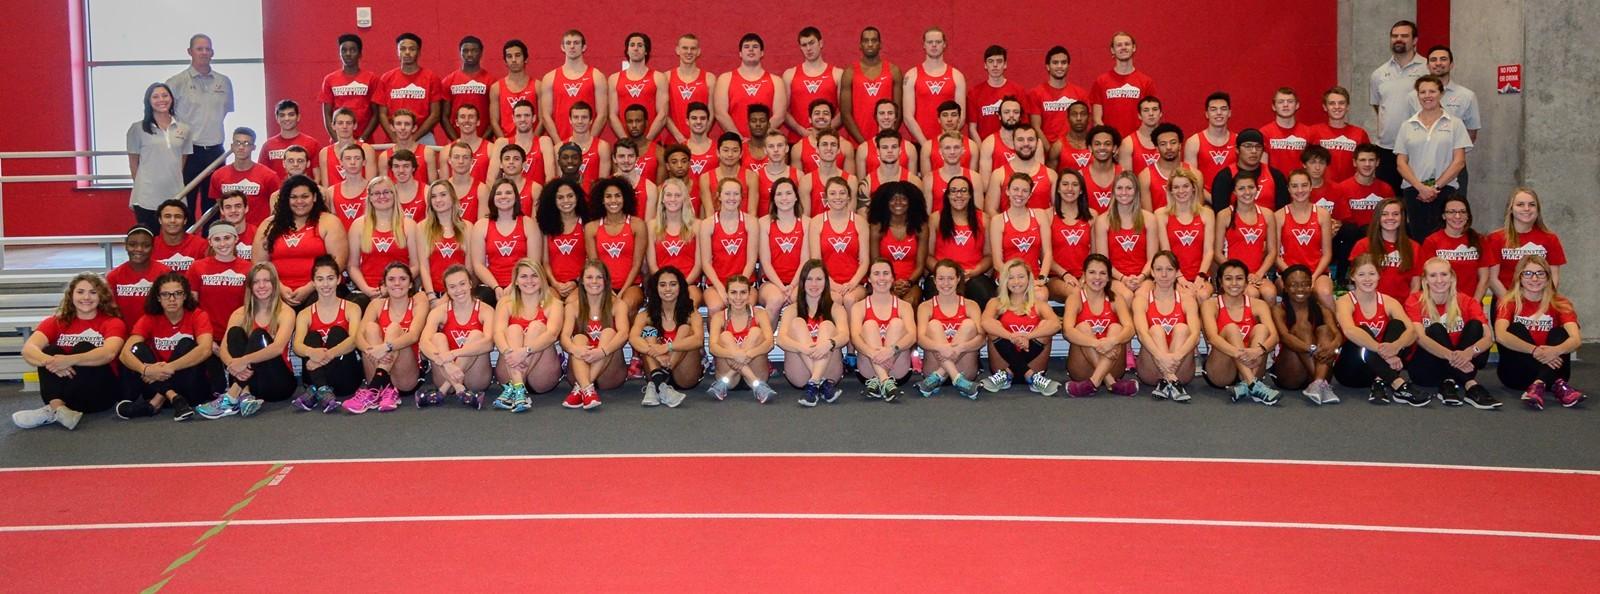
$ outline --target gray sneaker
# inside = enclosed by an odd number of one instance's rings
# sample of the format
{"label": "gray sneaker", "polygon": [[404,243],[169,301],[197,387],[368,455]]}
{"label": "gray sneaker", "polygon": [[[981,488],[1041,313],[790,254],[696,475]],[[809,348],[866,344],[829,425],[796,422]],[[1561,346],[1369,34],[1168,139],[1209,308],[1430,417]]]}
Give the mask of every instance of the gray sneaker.
{"label": "gray sneaker", "polygon": [[980,386],[987,391],[992,393],[1002,391],[1010,388],[1012,384],[1012,379],[1010,373],[1004,370],[1000,370],[984,378],[980,382]]}
{"label": "gray sneaker", "polygon": [[644,387],[643,392],[642,406],[650,407],[657,406],[661,404],[655,384],[647,382]]}
{"label": "gray sneaker", "polygon": [[15,425],[23,429],[30,429],[58,421],[58,415],[55,408],[45,405],[35,409],[29,409],[13,413],[12,418]]}
{"label": "gray sneaker", "polygon": [[1322,397],[1322,404],[1336,404],[1340,402],[1340,398],[1332,387],[1331,383],[1324,380],[1321,385],[1320,393]]}
{"label": "gray sneaker", "polygon": [[1029,387],[1030,391],[1046,396],[1052,396],[1056,394],[1060,387],[1060,383],[1045,376],[1043,372],[1033,374],[1029,380]]}
{"label": "gray sneaker", "polygon": [[681,404],[685,399],[686,395],[669,384],[663,383],[657,392],[657,396],[661,404],[664,404],[670,408],[674,408]]}
{"label": "gray sneaker", "polygon": [[776,391],[766,382],[760,382],[752,386],[752,390],[755,392],[755,396],[758,401],[763,404],[771,400],[772,397],[776,395]]}

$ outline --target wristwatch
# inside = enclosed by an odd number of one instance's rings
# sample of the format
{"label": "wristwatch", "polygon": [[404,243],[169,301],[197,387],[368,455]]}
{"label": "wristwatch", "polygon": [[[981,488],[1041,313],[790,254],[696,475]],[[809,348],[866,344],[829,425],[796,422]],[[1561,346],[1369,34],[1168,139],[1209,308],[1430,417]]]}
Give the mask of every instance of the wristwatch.
{"label": "wristwatch", "polygon": [[1308,349],[1308,353],[1313,355],[1317,353],[1318,349],[1317,344],[1311,344]]}

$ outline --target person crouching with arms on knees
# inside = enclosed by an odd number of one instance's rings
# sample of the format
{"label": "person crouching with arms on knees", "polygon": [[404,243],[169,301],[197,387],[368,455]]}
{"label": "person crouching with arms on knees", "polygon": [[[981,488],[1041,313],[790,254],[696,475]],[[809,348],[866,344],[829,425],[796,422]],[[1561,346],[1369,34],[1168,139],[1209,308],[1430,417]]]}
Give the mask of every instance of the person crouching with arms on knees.
{"label": "person crouching with arms on knees", "polygon": [[312,303],[297,314],[294,352],[302,358],[302,379],[306,389],[292,404],[304,411],[320,410],[326,414],[339,408],[342,400],[351,396],[361,386],[363,374],[356,338],[351,329],[362,320],[361,309],[354,303],[340,298],[336,293],[342,281],[340,268],[332,256],[323,255],[313,265],[311,283],[315,291]]}
{"label": "person crouching with arms on knees", "polygon": [[880,257],[870,263],[868,273],[868,295],[851,307],[851,329],[852,343],[859,355],[858,363],[865,378],[865,395],[869,398],[881,398],[890,403],[904,394],[899,385],[910,373],[911,354],[910,349],[915,343],[915,328],[914,307],[893,293],[896,279],[892,263],[887,259]]}
{"label": "person crouching with arms on knees", "polygon": [[1061,323],[1047,303],[1037,299],[1032,269],[1028,263],[1015,258],[1005,262],[999,270],[1001,285],[999,294],[984,308],[981,327],[989,339],[990,365],[994,372],[981,380],[980,385],[991,393],[1008,389],[1015,378],[1020,377],[1029,384],[1030,390],[1048,396],[1059,390],[1059,383],[1043,375],[1049,359],[1051,338],[1061,329]]}
{"label": "person crouching with arms on knees", "polygon": [[[535,259],[525,258],[516,263],[513,271],[514,293],[497,303],[493,336],[500,356],[495,375],[504,387],[494,403],[495,408],[525,413],[531,406],[529,391],[540,394],[553,390],[561,379],[561,362],[556,347],[565,317],[564,303],[559,300],[548,276]],[[482,401],[464,403],[481,407]]]}
{"label": "person crouching with arms on knees", "polygon": [[1260,299],[1251,299],[1246,292],[1251,280],[1251,272],[1245,263],[1238,260],[1227,260],[1218,268],[1219,292],[1215,299],[1202,303],[1200,312],[1206,338],[1211,350],[1206,362],[1206,379],[1213,387],[1231,389],[1231,400],[1235,403],[1247,398],[1269,406],[1278,403],[1278,391],[1268,387],[1264,380],[1268,355],[1278,341],[1267,304]]}
{"label": "person crouching with arms on knees", "polygon": [[917,307],[917,342],[925,351],[924,380],[917,385],[924,398],[934,395],[947,379],[961,395],[976,400],[979,386],[970,379],[978,376],[978,355],[986,340],[980,326],[981,309],[974,300],[966,298],[959,291],[964,272],[954,260],[943,259],[934,264],[932,278],[934,295]]}
{"label": "person crouching with arms on knees", "polygon": [[45,406],[14,412],[11,419],[19,428],[28,429],[55,422],[70,430],[76,427],[84,414],[112,409],[120,389],[112,363],[122,348],[127,332],[109,287],[99,275],[86,272],[77,275],[69,282],[55,313],[38,324],[22,347],[22,359],[38,369],[40,394]]}
{"label": "person crouching with arms on knees", "polygon": [[666,267],[655,272],[646,280],[644,308],[635,315],[629,342],[643,360],[647,375],[642,406],[654,406],[661,404],[676,408],[685,398],[683,391],[695,388],[705,373],[703,363],[704,331],[702,319],[687,294],[687,283],[683,273],[674,267]]}
{"label": "person crouching with arms on knees", "polygon": [[716,359],[715,367],[722,372],[707,391],[719,400],[725,399],[729,390],[739,383],[749,385],[759,403],[766,403],[776,393],[765,380],[770,374],[770,362],[768,356],[774,345],[773,333],[767,313],[753,304],[754,297],[749,279],[735,274],[725,282],[727,302],[725,309],[711,316],[709,351]]}
{"label": "person crouching with arms on knees", "polygon": [[1158,398],[1186,402],[1191,399],[1184,386],[1194,379],[1195,349],[1201,333],[1193,324],[1200,319],[1195,297],[1180,288],[1181,270],[1175,252],[1164,250],[1157,253],[1152,262],[1152,284],[1135,294],[1131,311],[1133,323],[1142,347],[1137,360],[1137,371],[1140,381],[1156,386],[1151,392]]}
{"label": "person crouching with arms on knees", "polygon": [[451,393],[476,409],[481,405],[492,376],[489,352],[494,348],[492,332],[495,315],[494,310],[474,296],[472,275],[464,265],[453,265],[444,272],[445,298],[428,313],[418,347],[422,354],[432,362],[432,377],[435,388],[419,394],[415,401],[417,408],[439,404]]}
{"label": "person crouching with arms on knees", "polygon": [[235,414],[248,417],[258,411],[264,401],[275,402],[290,399],[298,385],[289,364],[287,353],[295,326],[295,313],[279,297],[279,279],[275,267],[269,263],[259,263],[252,266],[247,277],[247,294],[243,306],[233,312],[228,322],[224,345],[218,354],[231,380],[225,392],[195,409],[199,415],[208,419],[216,419]]}
{"label": "person crouching with arms on knees", "polygon": [[592,410],[602,404],[596,389],[613,389],[625,382],[627,369],[622,360],[621,348],[628,338],[629,318],[625,307],[610,290],[609,274],[603,263],[593,259],[586,261],[580,273],[578,289],[569,300],[561,334],[561,346],[569,355],[570,378],[573,388],[563,402],[565,408]]}
{"label": "person crouching with arms on knees", "polygon": [[1515,283],[1496,312],[1495,328],[1500,347],[1500,360],[1497,373],[1502,384],[1509,388],[1525,390],[1520,398],[1531,408],[1543,410],[1547,391],[1555,396],[1564,407],[1571,407],[1586,399],[1586,395],[1568,385],[1571,372],[1571,355],[1582,344],[1577,315],[1570,301],[1557,291],[1550,266],[1542,256],[1525,256],[1517,265]]}
{"label": "person crouching with arms on knees", "polygon": [[145,304],[145,313],[130,332],[120,356],[124,374],[129,378],[131,400],[120,401],[115,408],[118,417],[126,418],[153,416],[167,403],[173,404],[175,421],[189,420],[196,412],[190,403],[205,397],[209,391],[201,364],[212,355],[212,325],[204,311],[199,308],[183,273],[168,272],[155,279]]}
{"label": "person crouching with arms on knees", "polygon": [[802,406],[813,407],[821,401],[833,403],[842,392],[837,386],[843,372],[841,347],[850,341],[848,318],[844,307],[834,302],[829,275],[821,259],[812,259],[803,264],[800,271],[801,294],[795,302],[784,309],[776,338],[777,346],[784,351],[784,374],[793,387],[804,387],[806,394],[798,401]]}
{"label": "person crouching with arms on knees", "polygon": [[1438,399],[1447,406],[1460,406],[1466,402],[1479,409],[1495,409],[1499,404],[1476,379],[1477,372],[1486,366],[1492,340],[1481,303],[1469,293],[1477,287],[1469,287],[1466,293],[1461,292],[1453,263],[1434,256],[1423,265],[1422,290],[1411,295],[1405,303],[1405,310],[1414,328],[1418,347],[1408,365],[1413,383],[1425,387],[1438,387]]}
{"label": "person crouching with arms on knees", "polygon": [[1406,350],[1416,341],[1416,334],[1411,324],[1407,323],[1403,306],[1394,298],[1379,291],[1380,277],[1377,256],[1357,251],[1358,255],[1352,262],[1350,270],[1351,292],[1336,302],[1336,315],[1347,342],[1335,364],[1334,376],[1342,384],[1353,387],[1371,386],[1369,401],[1375,404],[1402,403],[1420,407],[1428,404],[1429,398],[1415,393],[1411,385],[1400,373],[1405,367]]}
{"label": "person crouching with arms on knees", "polygon": [[[1069,295],[1064,313],[1063,336],[1072,346],[1067,357],[1068,376],[1085,379],[1069,382],[1068,394],[1075,397],[1091,396],[1102,385],[1115,395],[1130,396],[1137,394],[1137,382],[1132,379],[1120,379],[1126,369],[1128,357],[1126,352],[1135,330],[1127,304],[1111,279],[1113,268],[1111,259],[1099,254],[1092,254],[1085,259],[1083,278],[1077,293]],[[1151,284],[1146,281],[1139,289]]]}
{"label": "person crouching with arms on knees", "polygon": [[1344,338],[1333,309],[1323,304],[1310,268],[1300,263],[1285,269],[1282,277],[1284,289],[1283,301],[1272,306],[1273,321],[1282,345],[1273,365],[1273,373],[1280,388],[1290,390],[1299,389],[1314,404],[1333,404],[1341,402],[1329,381]]}
{"label": "person crouching with arms on knees", "polygon": [[428,296],[416,291],[411,272],[406,263],[394,262],[385,268],[383,276],[383,294],[367,306],[357,336],[357,346],[361,351],[367,384],[342,404],[349,413],[360,414],[374,409],[384,412],[397,410],[403,391],[414,391],[421,379],[416,347],[420,339],[429,307]]}

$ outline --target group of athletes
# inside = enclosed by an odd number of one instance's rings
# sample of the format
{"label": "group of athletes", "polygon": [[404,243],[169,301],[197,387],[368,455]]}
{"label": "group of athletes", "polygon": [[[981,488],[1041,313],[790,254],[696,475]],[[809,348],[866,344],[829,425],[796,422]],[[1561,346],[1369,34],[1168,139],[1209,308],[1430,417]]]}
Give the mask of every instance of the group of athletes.
{"label": "group of athletes", "polygon": [[[265,402],[288,400],[302,410],[392,411],[409,397],[418,408],[453,401],[520,412],[567,380],[567,408],[592,409],[631,376],[645,379],[643,405],[675,407],[702,383],[717,400],[742,387],[763,403],[773,397],[769,352],[782,351],[781,373],[808,406],[837,401],[849,359],[869,398],[894,401],[918,368],[917,391],[929,397],[946,385],[967,398],[1021,384],[1049,396],[1064,387],[1046,373],[1056,335],[1068,342],[1066,393],[1135,395],[1144,383],[1155,397],[1185,402],[1196,371],[1235,400],[1277,404],[1279,389],[1299,390],[1317,405],[1340,401],[1332,384],[1369,389],[1369,402],[1426,405],[1425,386],[1445,405],[1501,406],[1477,376],[1498,344],[1498,379],[1531,406],[1576,405],[1585,396],[1566,382],[1581,335],[1572,304],[1557,291],[1564,252],[1532,189],[1518,188],[1508,200],[1501,229],[1480,235],[1464,195],[1444,196],[1439,221],[1409,221],[1407,203],[1378,173],[1381,150],[1343,120],[1350,94],[1337,86],[1322,95],[1339,139],[1287,151],[1256,129],[1228,130],[1232,98],[1219,91],[1206,99],[1207,129],[1189,136],[1163,118],[1152,80],[1131,69],[1133,38],[1118,33],[1111,46],[1119,65],[1088,93],[1065,84],[1068,52],[1054,47],[1046,58],[1052,80],[1031,91],[1000,89],[989,103],[943,60],[944,33],[932,28],[923,38],[927,61],[906,73],[878,59],[878,31],[862,32],[863,63],[847,70],[820,62],[821,33],[809,27],[798,38],[807,62],[779,76],[760,69],[761,38],[741,39],[739,69],[719,77],[697,70],[698,40],[680,37],[678,69],[649,72],[647,35],[627,37],[629,69],[606,78],[584,63],[581,32],[563,36],[567,62],[538,81],[527,76],[522,42],[505,43],[506,78],[487,81],[484,106],[433,94],[472,83],[417,85],[415,35],[396,40],[409,85],[362,76],[360,37],[339,38],[344,70],[328,76],[337,93],[323,93],[327,146],[298,130],[299,104],[278,103],[279,128],[255,163],[255,132],[234,130],[232,175],[213,182],[219,208],[195,235],[183,201],[162,204],[156,229],[140,224],[127,234],[128,261],[106,275],[80,274],[26,343],[22,356],[39,369],[44,406],[14,413],[18,426],[75,425],[83,413],[111,409],[126,419],[172,409],[177,419],[253,414]],[[1005,51],[985,52],[990,85],[1003,78]],[[360,106],[339,74],[374,94]],[[483,43],[468,37],[461,55],[481,55]]]}

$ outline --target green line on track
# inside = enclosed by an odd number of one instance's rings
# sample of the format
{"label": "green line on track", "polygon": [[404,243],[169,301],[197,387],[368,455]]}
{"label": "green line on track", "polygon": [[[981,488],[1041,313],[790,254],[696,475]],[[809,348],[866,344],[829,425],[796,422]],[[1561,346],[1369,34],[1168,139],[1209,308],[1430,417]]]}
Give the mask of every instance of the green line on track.
{"label": "green line on track", "polygon": [[272,465],[267,471],[266,475],[245,491],[246,497],[229,508],[223,515],[223,519],[217,524],[211,527],[193,542],[194,548],[175,560],[161,573],[166,577],[142,590],[140,594],[156,594],[176,576],[174,571],[195,558],[207,545],[201,543],[219,534],[230,524],[229,518],[249,505],[256,497],[255,492],[269,484],[275,477],[277,472],[285,466],[281,463]]}

